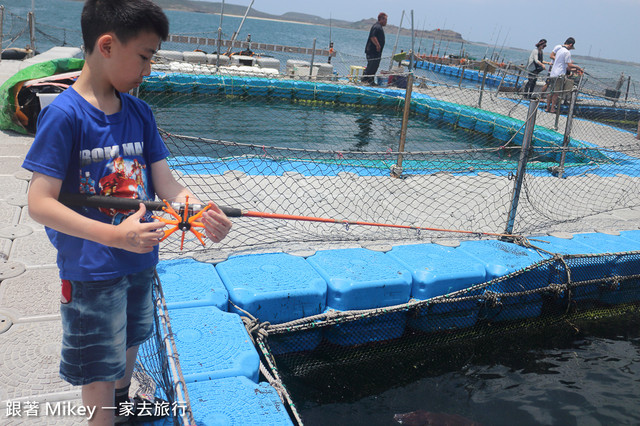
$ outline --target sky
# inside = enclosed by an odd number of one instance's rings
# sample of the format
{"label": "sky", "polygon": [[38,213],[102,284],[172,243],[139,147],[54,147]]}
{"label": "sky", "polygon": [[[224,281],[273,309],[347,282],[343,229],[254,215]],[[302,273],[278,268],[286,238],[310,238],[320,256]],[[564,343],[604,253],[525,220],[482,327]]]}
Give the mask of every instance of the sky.
{"label": "sky", "polygon": [[[532,50],[537,41],[543,38],[548,39],[549,51],[553,46],[563,43],[569,35],[576,39],[576,49],[572,55],[585,55],[640,63],[640,0],[443,0],[436,2],[421,0],[333,0],[311,1],[279,0],[255,0],[252,8],[264,12],[278,15],[288,12],[299,12],[329,18],[352,21],[376,17],[381,10],[388,14],[388,24],[399,25],[403,9],[405,13],[402,27],[411,28],[411,9],[413,13],[414,30],[449,29],[461,33],[464,40]],[[249,5],[252,0],[226,0],[225,4]]]}

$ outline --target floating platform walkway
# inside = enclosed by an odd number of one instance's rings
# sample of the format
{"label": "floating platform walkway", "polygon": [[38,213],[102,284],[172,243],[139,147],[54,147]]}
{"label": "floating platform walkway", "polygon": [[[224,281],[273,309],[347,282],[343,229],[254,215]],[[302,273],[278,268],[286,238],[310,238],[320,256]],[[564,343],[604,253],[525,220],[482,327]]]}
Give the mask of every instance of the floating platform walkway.
{"label": "floating platform walkway", "polygon": [[[304,336],[284,336],[271,342],[271,352],[277,356],[290,352],[311,351],[323,344],[350,346],[401,338],[404,333],[414,330],[428,333],[474,326],[479,321],[497,322],[538,318],[547,303],[567,303],[566,294],[549,299],[539,290],[559,282],[559,271],[546,267],[539,268],[535,280],[508,276],[558,255],[590,255],[590,261],[571,263],[571,277],[575,282],[610,277],[640,274],[640,231],[623,231],[618,234],[596,233],[536,237],[534,243],[545,251],[496,240],[465,241],[457,246],[433,244],[398,245],[379,251],[362,248],[323,250],[301,255],[275,253],[235,256],[215,265],[188,259],[160,261],[158,272],[164,290],[180,362],[192,405],[194,418],[198,424],[234,424],[241,403],[243,423],[256,425],[291,424],[275,389],[259,380],[259,354],[239,316],[247,312],[262,322],[280,324],[328,313],[391,307],[454,293],[494,280],[495,284],[486,287],[481,291],[497,295],[498,304],[492,306],[482,303],[433,305],[440,309],[417,317],[398,310],[392,327],[373,318],[323,329],[319,327],[303,332]],[[573,292],[573,303],[613,305],[640,301],[640,281],[636,279],[613,285],[598,283],[577,287]],[[517,286],[524,295],[508,297]]]}

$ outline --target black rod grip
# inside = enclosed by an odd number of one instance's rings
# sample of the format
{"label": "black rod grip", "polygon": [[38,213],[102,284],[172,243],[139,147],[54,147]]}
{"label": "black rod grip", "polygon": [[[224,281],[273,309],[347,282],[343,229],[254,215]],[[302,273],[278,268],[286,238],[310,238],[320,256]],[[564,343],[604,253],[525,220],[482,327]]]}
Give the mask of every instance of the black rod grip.
{"label": "black rod grip", "polygon": [[[99,208],[112,208],[120,210],[137,210],[142,202],[149,211],[161,211],[165,205],[163,202],[116,197],[96,195],[73,193],[62,193],[59,197],[60,202],[70,207],[76,207],[81,206]],[[219,208],[229,217],[242,217],[242,209],[220,206]]]}

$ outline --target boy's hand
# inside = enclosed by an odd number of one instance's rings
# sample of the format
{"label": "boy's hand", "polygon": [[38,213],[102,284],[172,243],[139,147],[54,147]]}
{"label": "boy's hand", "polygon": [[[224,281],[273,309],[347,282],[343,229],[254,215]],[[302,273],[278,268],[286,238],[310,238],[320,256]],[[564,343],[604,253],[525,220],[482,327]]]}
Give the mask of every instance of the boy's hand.
{"label": "boy's hand", "polygon": [[139,210],[130,216],[117,226],[116,240],[115,247],[141,254],[151,252],[155,246],[159,244],[160,239],[165,235],[162,229],[165,225],[164,223],[159,221],[149,222],[139,222],[146,212],[146,206],[141,202]]}
{"label": "boy's hand", "polygon": [[232,223],[224,213],[213,202],[209,202],[210,208],[203,213],[201,221],[205,227],[205,231],[208,238],[217,243],[223,240],[227,235],[232,227]]}

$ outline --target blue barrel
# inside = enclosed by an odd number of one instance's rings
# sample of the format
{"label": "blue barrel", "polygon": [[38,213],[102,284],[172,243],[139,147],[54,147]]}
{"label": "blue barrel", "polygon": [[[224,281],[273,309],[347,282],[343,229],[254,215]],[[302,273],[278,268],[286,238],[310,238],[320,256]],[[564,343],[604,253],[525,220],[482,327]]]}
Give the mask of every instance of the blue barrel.
{"label": "blue barrel", "polygon": [[467,107],[461,106],[460,112],[458,120],[458,125],[463,128],[471,130],[475,129],[476,122],[477,120],[475,112],[473,109]]}
{"label": "blue barrel", "polygon": [[427,103],[429,107],[428,118],[434,121],[442,119],[444,112],[444,102],[436,100],[429,100]]}
{"label": "blue barrel", "polygon": [[336,102],[341,86],[337,85],[323,83],[319,83],[316,87],[316,91],[315,98],[317,100],[328,102]]}
{"label": "blue barrel", "polygon": [[515,122],[512,118],[499,115],[496,115],[494,123],[494,128],[492,133],[493,137],[504,142],[509,141],[515,132]]}
{"label": "blue barrel", "polygon": [[495,118],[495,114],[479,110],[474,111],[476,117],[476,121],[475,123],[474,130],[478,131],[485,134],[491,134],[493,133]]}
{"label": "blue barrel", "polygon": [[460,113],[461,109],[460,105],[448,103],[443,103],[443,120],[448,123],[455,125],[457,123]]}
{"label": "blue barrel", "polygon": [[224,76],[218,75],[200,75],[195,88],[195,92],[200,94],[215,95],[222,93],[226,84],[225,80],[230,80],[229,78]]}
{"label": "blue barrel", "polygon": [[310,100],[314,100],[315,98],[316,87],[316,83],[312,82],[304,81],[295,81],[294,86],[293,96],[295,99]]}
{"label": "blue barrel", "polygon": [[256,96],[265,97],[269,96],[271,88],[272,81],[268,79],[251,77],[246,79],[246,84],[245,82],[246,89],[246,93],[251,96]]}
{"label": "blue barrel", "polygon": [[272,86],[271,95],[278,98],[282,98],[289,99],[293,98],[293,94],[295,89],[295,82],[290,80],[272,80]]}

